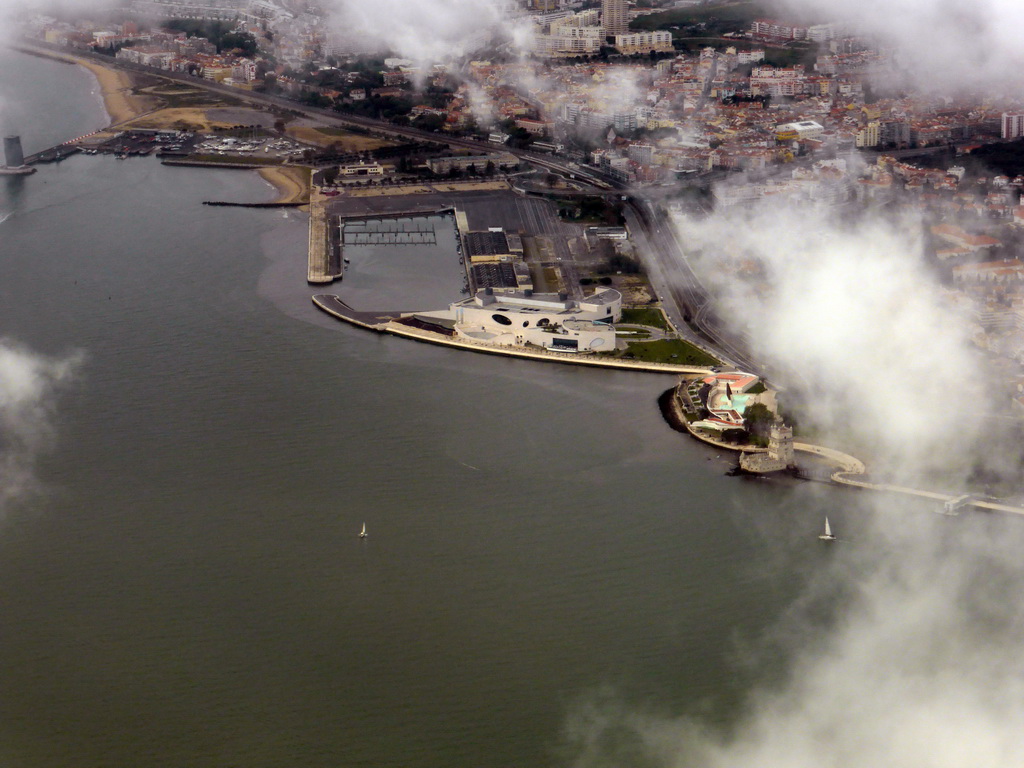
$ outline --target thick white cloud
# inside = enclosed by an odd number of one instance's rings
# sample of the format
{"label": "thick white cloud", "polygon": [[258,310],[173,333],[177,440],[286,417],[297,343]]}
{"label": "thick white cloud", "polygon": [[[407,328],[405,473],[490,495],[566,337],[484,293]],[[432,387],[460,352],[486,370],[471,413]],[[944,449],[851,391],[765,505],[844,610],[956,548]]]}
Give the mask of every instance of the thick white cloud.
{"label": "thick white cloud", "polygon": [[[905,471],[962,465],[961,457],[969,457],[984,429],[976,417],[994,407],[981,362],[968,343],[969,326],[964,318],[944,303],[937,280],[928,268],[922,247],[920,222],[864,216],[840,225],[838,211],[768,202],[754,212],[746,207],[700,219],[680,219],[679,227],[688,249],[702,252],[697,265],[720,298],[723,319],[748,335],[755,355],[781,373],[780,380],[796,386],[803,409],[812,416],[825,439],[869,452],[877,467]],[[764,268],[763,278],[752,280],[734,276],[729,267],[748,257]]]}
{"label": "thick white cloud", "polygon": [[516,5],[510,0],[372,0],[331,0],[326,5],[333,29],[344,40],[352,41],[362,49],[377,48],[423,63],[439,62],[470,53],[494,35],[512,37],[518,31],[508,17]]}
{"label": "thick white cloud", "polygon": [[[836,556],[800,600],[819,607],[835,583],[854,587],[826,630],[794,609],[780,620],[776,646],[791,663],[785,681],[756,689],[728,729],[721,731],[700,720],[643,714],[607,699],[579,707],[566,733],[578,757],[577,768],[606,765],[608,739],[626,744],[627,762],[669,768],[861,768],[867,764],[898,768],[961,768],[966,765],[1014,768],[1024,753],[1024,682],[1019,661],[1024,612],[1017,597],[1024,587],[1017,551],[1024,541],[1019,519],[998,519],[981,526],[926,517],[897,496],[864,496],[859,503],[874,506],[875,530],[835,549]],[[815,425],[812,441],[852,448],[878,470],[961,488],[964,476],[978,456],[1019,455],[1020,445],[1004,444],[984,415],[1004,402],[969,341],[969,320],[946,305],[923,246],[921,221],[875,211],[847,212],[771,199],[758,206],[744,206],[676,221],[682,238],[720,302],[720,317],[748,336],[755,355],[792,386],[781,397],[799,400]]]}
{"label": "thick white cloud", "polygon": [[865,0],[853,4],[842,0],[774,0],[780,14],[798,14],[821,21],[841,20],[891,43],[899,51],[901,64],[913,75],[917,85],[942,93],[954,89],[988,88],[1011,89],[1015,95],[1023,79],[1024,51],[1020,43],[1020,31],[1024,22],[1024,5],[1016,0]]}
{"label": "thick white cloud", "polygon": [[[1024,543],[1017,520],[994,520],[984,535],[969,534],[959,526],[929,526],[918,515],[886,501],[885,514],[913,520],[913,535],[875,535],[837,546],[832,564],[823,568],[814,599],[835,599],[835,583],[854,584],[831,627],[823,631],[820,620],[807,619],[815,610],[794,610],[780,626],[781,649],[790,661],[784,680],[754,692],[727,729],[718,729],[694,719],[639,713],[608,695],[579,704],[569,721],[565,736],[575,755],[575,768],[628,764],[664,768],[857,768],[963,768],[979,764],[991,768],[1017,768],[1024,753],[1024,689],[1019,646],[1024,616],[1018,596],[1024,583],[1014,550]],[[615,744],[617,761],[609,759],[609,744]]]}
{"label": "thick white cloud", "polygon": [[41,451],[45,450],[53,436],[53,414],[54,400],[58,386],[69,379],[80,362],[78,355],[62,359],[53,359],[40,356],[7,341],[0,341],[0,513],[8,502],[33,489],[35,485],[34,464]]}

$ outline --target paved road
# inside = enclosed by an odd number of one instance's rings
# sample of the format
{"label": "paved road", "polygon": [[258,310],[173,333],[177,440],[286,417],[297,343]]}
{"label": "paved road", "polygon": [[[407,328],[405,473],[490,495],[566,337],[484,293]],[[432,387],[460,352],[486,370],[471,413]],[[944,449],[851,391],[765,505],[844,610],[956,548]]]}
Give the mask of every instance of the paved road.
{"label": "paved road", "polygon": [[[649,201],[631,198],[624,211],[629,229],[635,239],[650,280],[671,323],[683,338],[711,352],[728,365],[757,373],[758,369],[741,345],[716,324],[701,325],[702,311],[709,302],[709,294],[687,261],[684,250],[673,222]],[[687,318],[695,325],[700,333],[694,330]]]}

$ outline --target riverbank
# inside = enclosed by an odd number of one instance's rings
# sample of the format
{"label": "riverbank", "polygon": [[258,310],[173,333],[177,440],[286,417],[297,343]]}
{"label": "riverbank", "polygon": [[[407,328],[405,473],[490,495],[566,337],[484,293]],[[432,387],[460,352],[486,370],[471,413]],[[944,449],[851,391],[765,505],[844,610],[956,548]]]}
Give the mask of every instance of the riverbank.
{"label": "riverbank", "polygon": [[26,44],[19,44],[11,47],[26,53],[78,65],[88,70],[96,79],[100,89],[100,94],[112,126],[132,120],[152,110],[156,105],[151,100],[133,93],[136,83],[131,74],[123,70],[105,66],[70,53],[60,53]]}
{"label": "riverbank", "polygon": [[274,202],[278,204],[308,204],[310,200],[311,178],[311,169],[304,167],[289,166],[285,167],[269,167],[259,169],[259,175],[276,188],[279,196]]}
{"label": "riverbank", "polygon": [[139,117],[156,106],[148,99],[135,95],[133,91],[135,84],[132,75],[124,71],[105,67],[88,60],[73,57],[76,63],[87,69],[96,77],[104,104],[113,126]]}

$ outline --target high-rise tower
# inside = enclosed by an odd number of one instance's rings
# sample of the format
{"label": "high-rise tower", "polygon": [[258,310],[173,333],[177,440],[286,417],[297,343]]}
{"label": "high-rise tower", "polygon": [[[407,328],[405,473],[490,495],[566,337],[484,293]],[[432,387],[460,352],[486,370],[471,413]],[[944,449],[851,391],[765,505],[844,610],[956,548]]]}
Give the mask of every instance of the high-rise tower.
{"label": "high-rise tower", "polygon": [[606,36],[611,36],[619,34],[627,34],[629,31],[629,21],[627,0],[602,0],[602,25],[604,28]]}

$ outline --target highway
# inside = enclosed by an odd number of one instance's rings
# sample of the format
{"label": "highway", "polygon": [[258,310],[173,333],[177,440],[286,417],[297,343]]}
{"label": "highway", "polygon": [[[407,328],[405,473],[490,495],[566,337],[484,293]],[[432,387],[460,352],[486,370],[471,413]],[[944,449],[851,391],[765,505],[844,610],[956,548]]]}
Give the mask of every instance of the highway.
{"label": "highway", "polygon": [[728,365],[757,373],[757,367],[749,357],[741,342],[728,333],[708,310],[711,305],[708,292],[688,262],[674,222],[649,199],[630,197],[624,211],[628,227],[632,233],[652,285],[662,303],[662,308],[681,337],[713,353]]}

